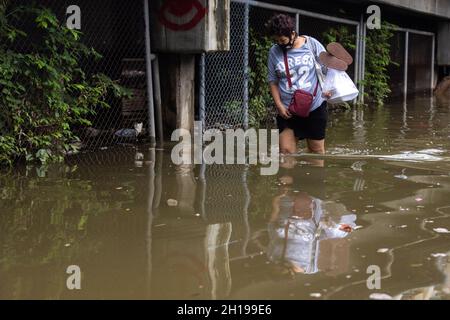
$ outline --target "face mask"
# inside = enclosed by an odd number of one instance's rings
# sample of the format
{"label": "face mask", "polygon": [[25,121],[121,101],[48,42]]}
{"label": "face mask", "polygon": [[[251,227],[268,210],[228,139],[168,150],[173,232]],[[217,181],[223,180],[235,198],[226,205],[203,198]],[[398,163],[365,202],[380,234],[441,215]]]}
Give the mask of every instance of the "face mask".
{"label": "face mask", "polygon": [[286,50],[291,49],[294,45],[296,37],[297,39],[297,36],[296,32],[294,37],[290,39],[289,43],[285,44],[279,44],[277,45],[281,47],[281,49]]}

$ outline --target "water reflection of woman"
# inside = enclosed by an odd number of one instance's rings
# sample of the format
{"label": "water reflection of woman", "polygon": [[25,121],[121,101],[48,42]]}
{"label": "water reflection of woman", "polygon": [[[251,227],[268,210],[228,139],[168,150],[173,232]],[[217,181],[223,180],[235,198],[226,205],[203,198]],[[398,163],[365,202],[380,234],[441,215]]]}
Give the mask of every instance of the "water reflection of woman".
{"label": "water reflection of woman", "polygon": [[356,216],[352,214],[342,216],[339,222],[335,222],[331,217],[327,217],[324,213],[321,200],[313,197],[305,192],[294,192],[290,186],[292,183],[292,178],[288,176],[284,176],[280,180],[282,184],[281,194],[273,199],[272,213],[269,225],[269,235],[270,241],[267,252],[269,258],[272,262],[276,262],[281,272],[293,274],[298,273],[312,274],[318,272],[318,261],[320,250],[320,241],[327,239],[344,238],[352,231],[355,225]]}

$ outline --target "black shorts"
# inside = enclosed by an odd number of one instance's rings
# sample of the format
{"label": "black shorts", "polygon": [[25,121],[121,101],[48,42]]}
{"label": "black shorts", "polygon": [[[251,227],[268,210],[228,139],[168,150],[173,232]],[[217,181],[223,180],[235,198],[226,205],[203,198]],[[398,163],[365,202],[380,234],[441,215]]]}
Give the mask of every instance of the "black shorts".
{"label": "black shorts", "polygon": [[321,140],[325,139],[325,135],[326,131],[328,115],[327,110],[327,103],[325,100],[318,108],[311,112],[307,118],[304,118],[293,115],[290,119],[285,119],[278,115],[276,119],[278,128],[280,133],[285,129],[288,128],[292,129],[294,131],[294,135],[301,140],[306,139],[317,140]]}

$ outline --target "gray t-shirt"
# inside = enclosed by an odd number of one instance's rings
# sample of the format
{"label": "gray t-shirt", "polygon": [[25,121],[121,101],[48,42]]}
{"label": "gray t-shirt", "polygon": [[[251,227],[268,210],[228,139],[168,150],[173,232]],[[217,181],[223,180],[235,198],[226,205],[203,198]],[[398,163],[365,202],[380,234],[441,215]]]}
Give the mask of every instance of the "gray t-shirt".
{"label": "gray t-shirt", "polygon": [[[294,91],[300,89],[307,91],[313,94],[318,80],[316,73],[313,57],[311,51],[316,55],[316,61],[320,61],[318,59],[320,52],[326,51],[323,45],[317,39],[307,36],[307,42],[303,46],[297,49],[294,48],[287,51],[290,75],[291,73],[292,88],[290,88],[287,79],[283,51],[278,45],[274,45],[269,51],[268,64],[268,82],[278,83],[282,103],[288,108]],[[316,109],[323,103],[322,92],[319,84],[317,92],[312,104],[310,112]]]}

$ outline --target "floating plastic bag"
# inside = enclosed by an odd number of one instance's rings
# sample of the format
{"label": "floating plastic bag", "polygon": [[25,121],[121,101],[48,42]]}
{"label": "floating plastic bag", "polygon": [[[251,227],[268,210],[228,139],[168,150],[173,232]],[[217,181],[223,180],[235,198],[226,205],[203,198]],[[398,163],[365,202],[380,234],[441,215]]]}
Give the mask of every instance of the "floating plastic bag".
{"label": "floating plastic bag", "polygon": [[339,103],[352,100],[358,96],[359,92],[355,85],[351,79],[345,71],[341,71],[329,68],[326,76],[322,90],[324,92],[331,92],[332,95],[327,101],[332,104]]}

